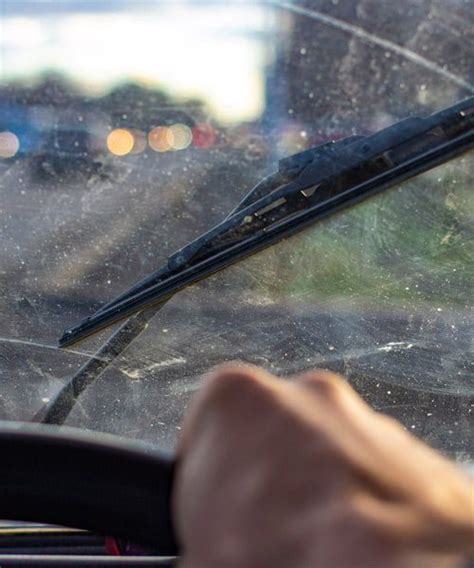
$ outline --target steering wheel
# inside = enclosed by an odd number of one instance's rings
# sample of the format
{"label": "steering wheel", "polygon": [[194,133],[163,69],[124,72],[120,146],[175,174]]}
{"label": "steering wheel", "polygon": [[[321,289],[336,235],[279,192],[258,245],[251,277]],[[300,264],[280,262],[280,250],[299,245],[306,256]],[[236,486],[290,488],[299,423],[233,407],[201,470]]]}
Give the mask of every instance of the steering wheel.
{"label": "steering wheel", "polygon": [[89,434],[69,428],[2,422],[0,426],[0,519],[50,523],[120,537],[152,549],[162,555],[177,556],[178,549],[172,525],[170,501],[174,467],[172,456],[141,442],[126,441],[114,436],[102,434]]}

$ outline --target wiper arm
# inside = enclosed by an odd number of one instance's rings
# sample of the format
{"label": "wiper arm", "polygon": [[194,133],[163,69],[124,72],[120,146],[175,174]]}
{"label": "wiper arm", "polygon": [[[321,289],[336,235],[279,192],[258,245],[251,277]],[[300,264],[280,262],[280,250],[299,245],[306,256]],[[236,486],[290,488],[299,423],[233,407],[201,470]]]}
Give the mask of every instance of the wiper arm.
{"label": "wiper arm", "polygon": [[408,118],[367,137],[355,136],[315,147],[280,161],[278,172],[266,178],[255,187],[223,222],[169,257],[166,265],[150,275],[75,327],[65,331],[59,342],[61,347],[66,347],[150,305],[166,301],[179,290],[218,271],[299,231],[318,220],[447,161],[465,152],[474,146],[474,96],[426,118]]}

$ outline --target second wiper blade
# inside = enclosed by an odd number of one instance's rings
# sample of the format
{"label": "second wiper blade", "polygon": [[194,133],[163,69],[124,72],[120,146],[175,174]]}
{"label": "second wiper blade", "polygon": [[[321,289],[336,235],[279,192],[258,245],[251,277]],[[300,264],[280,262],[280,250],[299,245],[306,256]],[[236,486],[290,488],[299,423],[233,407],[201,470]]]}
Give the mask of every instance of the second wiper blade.
{"label": "second wiper blade", "polygon": [[60,347],[66,347],[152,304],[166,300],[179,290],[208,276],[303,229],[318,220],[451,159],[474,147],[474,96],[464,101],[429,117],[407,119],[369,137],[355,137],[311,149],[281,161],[279,171],[259,184],[223,222],[170,257],[167,264],[75,327],[65,331],[60,340]]}

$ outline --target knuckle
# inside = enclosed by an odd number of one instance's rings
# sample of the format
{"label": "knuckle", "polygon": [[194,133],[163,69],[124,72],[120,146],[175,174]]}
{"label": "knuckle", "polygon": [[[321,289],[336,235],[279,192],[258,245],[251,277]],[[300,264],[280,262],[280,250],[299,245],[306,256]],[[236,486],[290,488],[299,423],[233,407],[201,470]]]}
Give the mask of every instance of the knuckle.
{"label": "knuckle", "polygon": [[238,362],[233,362],[217,366],[208,376],[205,387],[208,397],[219,402],[226,401],[242,401],[242,398],[261,396],[265,389],[262,379],[262,371],[249,365]]}
{"label": "knuckle", "polygon": [[308,387],[320,398],[332,404],[340,404],[348,387],[346,382],[341,376],[331,372],[322,370],[317,370],[301,376],[298,380],[298,383],[306,387]]}
{"label": "knuckle", "polygon": [[247,415],[255,405],[251,402],[259,399],[258,393],[265,389],[259,384],[258,375],[258,369],[236,362],[218,366],[205,376],[202,386],[192,401],[184,420],[182,428],[183,432],[180,445],[182,451],[190,445],[190,439],[196,439],[196,433],[202,432],[202,426],[211,423],[215,424],[216,420],[222,424],[231,424],[233,428],[237,424],[242,425],[242,416]]}

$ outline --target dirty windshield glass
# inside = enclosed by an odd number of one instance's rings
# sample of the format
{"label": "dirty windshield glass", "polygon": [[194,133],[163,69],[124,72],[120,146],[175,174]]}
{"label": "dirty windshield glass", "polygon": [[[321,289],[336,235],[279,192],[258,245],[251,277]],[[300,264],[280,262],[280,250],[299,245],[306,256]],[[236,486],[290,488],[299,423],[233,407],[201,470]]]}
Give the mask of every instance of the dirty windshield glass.
{"label": "dirty windshield glass", "polygon": [[117,326],[60,351],[56,344],[62,333],[164,263],[169,255],[223,219],[261,178],[276,170],[278,159],[314,146],[356,134],[368,135],[407,116],[425,116],[474,93],[474,3],[465,0],[433,1],[314,0],[303,2],[238,1],[234,2],[1,1],[0,106],[0,420],[42,421],[48,408],[79,374],[82,381],[69,408],[55,423],[107,432],[173,447],[186,406],[208,368],[220,362],[237,359],[256,363],[284,377],[317,366],[341,371],[372,406],[400,419],[410,431],[461,462],[472,461],[472,322],[474,158],[470,152],[317,224],[175,295],[116,358],[100,350]]}

